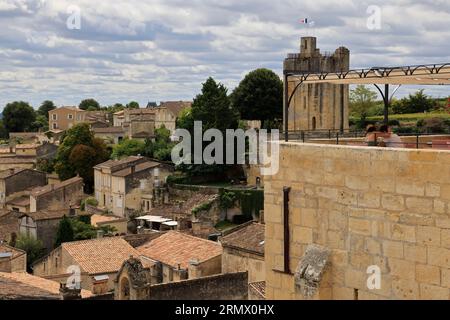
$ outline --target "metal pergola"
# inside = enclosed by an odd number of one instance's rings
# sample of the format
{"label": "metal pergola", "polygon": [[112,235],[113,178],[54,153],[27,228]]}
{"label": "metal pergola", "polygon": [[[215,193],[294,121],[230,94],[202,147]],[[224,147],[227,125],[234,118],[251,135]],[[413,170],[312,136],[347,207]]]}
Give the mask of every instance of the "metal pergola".
{"label": "metal pergola", "polygon": [[[303,72],[284,70],[284,129],[285,141],[289,141],[288,123],[289,109],[292,99],[299,88],[304,84],[320,84],[351,85],[366,84],[375,85],[381,94],[384,102],[384,121],[387,125],[388,119],[388,108],[390,103],[390,99],[389,95],[390,85],[450,85],[450,63],[444,64],[437,64],[410,66],[394,67],[373,67],[369,69],[352,70],[340,72],[306,73]],[[297,83],[289,95],[289,81]],[[380,85],[384,85],[384,92],[381,88]]]}

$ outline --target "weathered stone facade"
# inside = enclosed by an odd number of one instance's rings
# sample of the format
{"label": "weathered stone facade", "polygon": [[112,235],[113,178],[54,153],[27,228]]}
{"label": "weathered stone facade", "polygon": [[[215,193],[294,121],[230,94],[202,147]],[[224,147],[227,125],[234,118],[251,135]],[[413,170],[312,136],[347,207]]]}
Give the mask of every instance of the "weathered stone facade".
{"label": "weathered stone facade", "polygon": [[68,209],[79,205],[84,196],[83,186],[84,186],[82,177],[75,177],[56,184],[47,185],[46,187],[33,189],[30,196],[30,212],[35,212],[41,210],[53,210]]}
{"label": "weathered stone facade", "polygon": [[[293,274],[310,244],[317,244],[330,250],[329,265],[320,282],[320,288],[312,299],[450,299],[450,186],[448,179],[450,172],[450,152],[442,151],[336,146],[293,143],[282,143],[280,149],[280,169],[277,175],[265,177],[265,209],[266,231],[265,249],[266,267],[266,299],[305,299],[296,286]],[[289,261],[287,274],[284,262],[284,209],[283,187],[290,187],[289,198]],[[378,266],[381,271],[381,289],[369,290],[367,284],[369,266]]]}
{"label": "weathered stone facade", "polygon": [[46,185],[46,173],[38,171],[29,169],[11,169],[1,173],[0,182],[0,207],[4,207],[6,202],[15,198],[22,195],[22,193],[28,189],[32,188]]}
{"label": "weathered stone facade", "polygon": [[[288,119],[288,124],[289,130],[334,130],[349,129],[348,121],[349,89],[349,85],[311,84],[301,86],[295,93],[290,105]],[[338,48],[333,54],[328,53],[322,54],[316,46],[316,38],[312,37],[301,37],[300,54],[290,54],[284,61],[284,73],[291,71],[306,73],[320,73],[348,71],[350,63],[350,55],[349,50],[343,47]],[[289,97],[299,82],[289,77],[288,93]]]}
{"label": "weathered stone facade", "polygon": [[143,266],[140,260],[132,258],[127,260],[119,271],[115,280],[115,299],[118,300],[247,300],[248,296],[248,292],[247,285],[248,281],[247,272],[223,274],[193,279],[161,284],[150,284],[151,277],[150,271]]}

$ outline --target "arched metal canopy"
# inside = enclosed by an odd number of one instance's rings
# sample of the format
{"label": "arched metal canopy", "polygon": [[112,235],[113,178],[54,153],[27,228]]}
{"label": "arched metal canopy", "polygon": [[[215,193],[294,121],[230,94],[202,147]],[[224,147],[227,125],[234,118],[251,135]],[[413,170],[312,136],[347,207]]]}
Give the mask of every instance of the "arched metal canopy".
{"label": "arched metal canopy", "polygon": [[[381,91],[385,105],[385,122],[387,122],[387,108],[389,104],[389,85],[450,85],[450,63],[444,64],[437,64],[410,66],[394,67],[373,67],[369,69],[352,70],[341,72],[306,73],[302,72],[285,70],[284,75],[285,90],[284,91],[284,103],[285,121],[284,126],[285,136],[285,140],[288,141],[288,121],[289,107],[292,99],[299,87],[304,84],[320,84],[351,85],[366,84],[385,85],[385,93]],[[290,96],[288,90],[288,85],[289,81],[297,83]]]}

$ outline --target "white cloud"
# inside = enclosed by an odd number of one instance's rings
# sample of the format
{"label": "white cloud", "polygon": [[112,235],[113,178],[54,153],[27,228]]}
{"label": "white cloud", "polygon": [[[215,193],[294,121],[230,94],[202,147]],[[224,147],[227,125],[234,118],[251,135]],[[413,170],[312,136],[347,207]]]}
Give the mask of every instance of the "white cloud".
{"label": "white cloud", "polygon": [[[283,0],[269,3],[258,0],[209,0],[184,1],[180,0],[0,0],[0,80],[3,89],[0,94],[0,108],[11,100],[26,100],[36,106],[45,99],[52,99],[58,104],[72,105],[87,97],[94,97],[104,104],[137,100],[144,105],[148,100],[191,99],[199,92],[202,83],[209,75],[226,84],[231,90],[248,71],[260,67],[270,68],[281,74],[282,61],[286,53],[298,51],[300,36],[311,33],[318,37],[318,45],[324,51],[332,51],[343,44],[352,51],[351,61],[353,67],[369,67],[375,65],[395,65],[450,61],[448,40],[450,35],[450,3],[446,0],[365,0]],[[373,4],[382,8],[382,28],[376,32],[366,29],[367,7]],[[67,8],[74,4],[80,8],[82,27],[80,31],[66,29]],[[307,17],[315,21],[315,28],[307,30],[298,20]],[[445,89],[433,88],[430,92],[442,96]]]}

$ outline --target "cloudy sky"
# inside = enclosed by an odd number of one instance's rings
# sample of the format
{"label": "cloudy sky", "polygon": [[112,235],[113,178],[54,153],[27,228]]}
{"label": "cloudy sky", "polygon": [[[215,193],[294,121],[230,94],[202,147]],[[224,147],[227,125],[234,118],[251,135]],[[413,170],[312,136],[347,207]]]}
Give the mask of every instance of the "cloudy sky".
{"label": "cloudy sky", "polygon": [[[318,36],[318,46],[324,51],[332,51],[343,44],[351,50],[351,64],[353,68],[376,66],[450,62],[450,0],[369,0],[285,0],[275,1],[249,0],[31,0],[0,0],[0,109],[9,101],[20,100],[28,101],[36,107],[45,99],[51,99],[58,105],[77,105],[82,98],[93,97],[104,105],[135,100],[142,104],[152,101],[191,99],[198,93],[204,80],[210,75],[225,84],[231,90],[248,71],[260,67],[270,68],[281,75],[282,61],[287,53],[298,51],[300,37],[304,35]],[[381,7],[381,30],[371,30],[367,27],[368,9],[372,4]],[[426,92],[438,96],[449,95],[447,88],[429,87]],[[306,17],[315,22],[314,27],[307,27],[298,21]],[[76,29],[78,8],[80,13],[80,29]],[[407,93],[410,87],[399,90],[400,95]]]}

